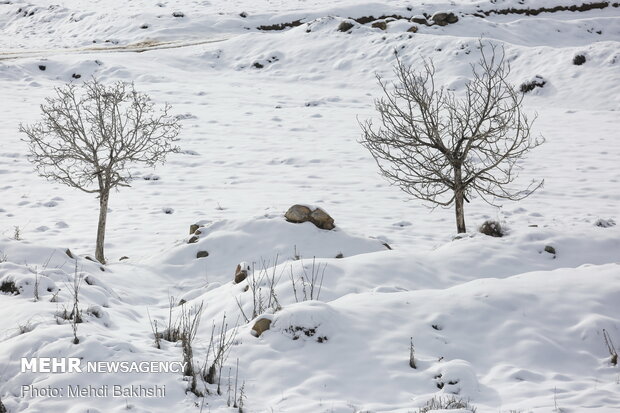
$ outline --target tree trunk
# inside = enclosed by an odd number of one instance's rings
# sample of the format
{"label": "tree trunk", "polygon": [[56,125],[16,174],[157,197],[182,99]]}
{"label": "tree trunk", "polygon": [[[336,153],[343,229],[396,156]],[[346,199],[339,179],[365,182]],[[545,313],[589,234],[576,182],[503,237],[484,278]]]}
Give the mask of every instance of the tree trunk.
{"label": "tree trunk", "polygon": [[455,208],[457,231],[459,233],[465,233],[466,229],[464,215],[464,189],[462,185],[462,180],[461,169],[460,165],[456,165],[454,171],[454,178]]}
{"label": "tree trunk", "polygon": [[100,192],[99,202],[100,200],[100,205],[99,218],[97,230],[96,249],[95,254],[96,258],[100,263],[105,264],[104,247],[105,232],[107,216],[108,208],[109,193],[109,189],[105,189]]}

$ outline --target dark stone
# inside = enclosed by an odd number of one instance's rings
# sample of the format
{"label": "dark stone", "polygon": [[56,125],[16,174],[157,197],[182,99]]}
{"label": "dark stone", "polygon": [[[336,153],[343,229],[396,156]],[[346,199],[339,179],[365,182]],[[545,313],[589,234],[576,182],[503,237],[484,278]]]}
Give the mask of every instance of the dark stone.
{"label": "dark stone", "polygon": [[428,25],[428,22],[426,18],[422,16],[415,16],[409,20],[413,23],[421,24],[424,25]]}
{"label": "dark stone", "polygon": [[350,30],[354,27],[354,24],[348,21],[344,21],[340,23],[337,29],[338,31],[343,32],[347,32]]}
{"label": "dark stone", "polygon": [[556,251],[554,247],[549,245],[546,245],[544,249],[544,251],[550,254],[556,255]]}
{"label": "dark stone", "polygon": [[406,31],[412,33],[417,33],[418,29],[418,27],[416,26],[412,26]]}
{"label": "dark stone", "polygon": [[247,269],[241,267],[241,264],[238,264],[235,271],[234,281],[235,285],[240,283],[247,278]]}
{"label": "dark stone", "polygon": [[260,69],[264,67],[265,66],[258,62],[256,62],[251,65],[255,68]]}
{"label": "dark stone", "polygon": [[184,13],[180,11],[176,11],[172,13],[172,16],[177,18],[181,18],[184,17]]}
{"label": "dark stone", "polygon": [[127,256],[122,256],[119,260],[120,261],[127,260],[130,258]]}
{"label": "dark stone", "polygon": [[208,251],[198,251],[196,255],[196,258],[201,258],[208,257],[209,255]]}
{"label": "dark stone", "polygon": [[338,253],[335,257],[335,258],[340,259],[344,258],[344,255],[342,253]]}
{"label": "dark stone", "polygon": [[199,239],[199,237],[194,235],[195,236],[190,237],[188,241],[188,244],[196,243]]}
{"label": "dark stone", "polygon": [[77,79],[81,78],[81,75],[79,74],[73,73],[72,76],[72,78]]}
{"label": "dark stone", "polygon": [[197,224],[191,224],[189,228],[189,234],[192,235],[197,231],[200,226]]}
{"label": "dark stone", "polygon": [[373,28],[378,28],[382,30],[386,30],[387,28],[387,23],[384,21],[378,21],[371,24],[372,29]]}
{"label": "dark stone", "polygon": [[458,21],[458,17],[453,13],[449,12],[450,13],[443,12],[439,12],[434,14],[431,18],[432,21],[436,24],[442,26],[455,23]]}
{"label": "dark stone", "polygon": [[44,71],[46,70],[46,66],[44,65],[40,65],[38,66],[39,70]]}
{"label": "dark stone", "polygon": [[71,249],[66,249],[66,251],[65,252],[68,257],[72,259],[75,259],[71,251],[69,250]]}
{"label": "dark stone", "polygon": [[284,23],[269,25],[262,25],[257,27],[258,30],[267,31],[278,31],[283,30],[290,27],[296,27],[302,25],[302,24],[301,20],[295,20],[295,21]]}
{"label": "dark stone", "polygon": [[245,12],[242,12],[238,15],[243,18],[247,18],[248,16],[249,15]]}
{"label": "dark stone", "polygon": [[142,29],[148,29],[149,27],[149,25],[148,24],[144,24],[139,27]]}

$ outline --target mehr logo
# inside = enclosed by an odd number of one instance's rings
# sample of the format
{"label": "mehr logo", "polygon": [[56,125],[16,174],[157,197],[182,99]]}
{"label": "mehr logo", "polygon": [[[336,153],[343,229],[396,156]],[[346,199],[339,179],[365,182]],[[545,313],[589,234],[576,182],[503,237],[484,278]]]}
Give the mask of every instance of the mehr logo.
{"label": "mehr logo", "polygon": [[33,358],[29,359],[25,358],[21,358],[21,372],[23,373],[27,372],[42,373],[75,373],[73,372],[82,373],[80,366],[81,361],[80,358],[62,358],[40,357],[38,358]]}
{"label": "mehr logo", "polygon": [[179,373],[185,371],[186,362],[170,361],[142,361],[138,362],[134,361],[88,361],[83,364],[81,358],[70,358],[39,357],[35,358],[21,358],[21,372],[46,373],[154,373]]}

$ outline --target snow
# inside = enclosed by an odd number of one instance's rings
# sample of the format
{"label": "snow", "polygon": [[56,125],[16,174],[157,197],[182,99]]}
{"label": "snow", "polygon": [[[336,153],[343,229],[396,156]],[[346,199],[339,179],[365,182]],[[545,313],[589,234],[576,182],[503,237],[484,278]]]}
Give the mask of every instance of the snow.
{"label": "snow", "polygon": [[[227,379],[239,359],[239,386],[245,381],[245,412],[415,412],[434,397],[457,395],[484,412],[612,412],[620,406],[619,367],[611,365],[602,330],[620,345],[620,183],[618,124],[620,101],[620,8],[612,7],[582,12],[472,16],[479,10],[580,5],[574,0],[514,1],[258,1],[42,1],[0,2],[0,114],[0,283],[12,281],[20,295],[0,294],[0,400],[12,412],[227,411]],[[525,200],[493,207],[476,198],[465,207],[468,235],[455,238],[453,210],[428,208],[383,181],[370,155],[358,143],[360,121],[374,116],[373,99],[381,96],[374,74],[391,80],[395,49],[406,63],[418,65],[422,58],[433,60],[440,83],[460,94],[479,55],[479,38],[504,46],[515,86],[540,76],[548,83],[525,95],[525,111],[538,116],[534,127],[547,141],[523,160],[519,184],[542,178],[545,186]],[[92,196],[36,177],[17,126],[38,120],[38,107],[57,85],[91,78],[132,81],[158,103],[169,102],[183,125],[179,152],[155,169],[139,168],[132,186],[111,194],[106,243],[107,266],[92,261],[98,204]],[[181,361],[181,344],[164,341],[156,348],[149,318],[167,326],[172,298],[174,319],[185,308],[205,304],[193,351],[197,367],[205,363],[213,324],[218,334],[224,314],[232,345],[222,373],[223,395],[196,396],[186,391],[188,383],[179,373],[85,374],[20,373],[20,357],[81,357],[86,361]],[[22,384],[39,386],[165,384],[166,398],[83,398],[21,397]],[[389,23],[386,32],[357,22],[349,34],[336,30],[343,19],[394,14],[409,16],[455,11],[460,22],[443,27],[418,25],[418,33],[406,32],[413,24],[402,19]],[[283,213],[293,204],[318,206],[335,218],[335,230],[285,222]],[[75,276],[83,278],[79,302],[85,321],[78,327],[79,344],[73,344],[71,326],[60,315],[72,306],[70,288]],[[498,220],[507,233],[503,238],[487,237],[476,230],[486,219]],[[256,27],[299,20],[304,24],[281,31],[260,31]],[[255,338],[251,328],[259,317],[272,320],[269,330]],[[259,286],[264,314],[254,317],[253,283]],[[314,300],[304,300],[303,281],[315,278]],[[234,284],[235,267],[249,267],[247,280]],[[197,242],[189,243],[189,224],[201,224]],[[416,370],[409,366],[410,339],[415,347]],[[571,63],[578,53],[587,57],[583,66]]]}

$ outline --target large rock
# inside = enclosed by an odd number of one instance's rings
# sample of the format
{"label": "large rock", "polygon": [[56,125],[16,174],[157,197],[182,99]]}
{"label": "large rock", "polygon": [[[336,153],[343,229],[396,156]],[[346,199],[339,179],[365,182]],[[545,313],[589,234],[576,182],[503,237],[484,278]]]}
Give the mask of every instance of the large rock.
{"label": "large rock", "polygon": [[236,284],[240,283],[246,279],[248,274],[249,266],[248,267],[245,263],[241,263],[239,264],[238,264],[235,271],[234,282]]}
{"label": "large rock", "polygon": [[373,28],[377,28],[383,30],[387,30],[387,23],[384,21],[377,21],[371,24],[372,29]]}
{"label": "large rock", "polygon": [[262,333],[270,329],[271,320],[264,318],[260,318],[262,319],[257,320],[252,328],[253,333],[256,337],[260,337]]}
{"label": "large rock", "polygon": [[420,16],[415,16],[410,19],[411,22],[424,25],[428,25],[428,22],[426,17],[424,16],[418,15]]}
{"label": "large rock", "polygon": [[296,223],[311,222],[320,229],[330,230],[335,228],[334,221],[330,215],[321,208],[316,208],[313,210],[306,206],[297,204],[289,208],[285,215],[286,220],[289,222]]}
{"label": "large rock", "polygon": [[310,215],[312,212],[312,210],[306,206],[297,204],[289,208],[285,215],[286,220],[293,223],[301,223],[306,222],[310,220]]}
{"label": "large rock", "polygon": [[323,210],[317,207],[310,215],[310,220],[313,224],[319,228],[323,229],[328,230],[335,228],[334,221],[332,217]]}
{"label": "large rock", "polygon": [[456,23],[458,21],[458,17],[453,13],[449,12],[450,13],[443,12],[439,12],[432,15],[431,19],[436,25],[443,26],[450,24]]}
{"label": "large rock", "polygon": [[342,21],[339,25],[337,29],[338,31],[343,32],[347,32],[351,30],[354,26],[354,24],[350,21]]}

